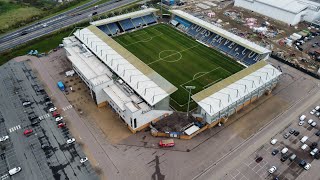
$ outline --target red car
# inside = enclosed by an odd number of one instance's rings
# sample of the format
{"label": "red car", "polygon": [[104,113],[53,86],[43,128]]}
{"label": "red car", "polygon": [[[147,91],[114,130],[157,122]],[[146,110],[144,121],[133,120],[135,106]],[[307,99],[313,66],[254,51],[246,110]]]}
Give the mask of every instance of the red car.
{"label": "red car", "polygon": [[174,141],[172,140],[174,139],[168,139],[164,140],[160,140],[159,145],[159,146],[164,147],[171,147],[175,145]]}
{"label": "red car", "polygon": [[31,129],[27,129],[24,131],[24,135],[28,136],[29,135],[34,131]]}
{"label": "red car", "polygon": [[56,111],[54,111],[52,115],[53,117],[57,117],[60,116],[60,113]]}
{"label": "red car", "polygon": [[58,126],[58,128],[62,128],[66,126],[66,123],[59,123]]}

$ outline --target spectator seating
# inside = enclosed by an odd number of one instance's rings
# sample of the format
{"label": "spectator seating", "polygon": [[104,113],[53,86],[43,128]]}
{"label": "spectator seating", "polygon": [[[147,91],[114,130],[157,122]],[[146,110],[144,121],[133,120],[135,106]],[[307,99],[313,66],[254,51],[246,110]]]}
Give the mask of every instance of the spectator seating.
{"label": "spectator seating", "polygon": [[256,53],[251,51],[248,55],[243,58],[243,62],[247,65],[249,66],[256,63],[259,59],[259,55]]}
{"label": "spectator seating", "polygon": [[205,43],[210,37],[210,35],[211,37],[213,33],[212,33],[209,31],[205,29],[203,30],[197,35],[196,39],[197,39]]}
{"label": "spectator seating", "polygon": [[108,26],[108,27],[112,35],[116,34],[117,32],[117,31],[121,30],[120,29],[117,25],[116,23],[111,23],[106,25]]}
{"label": "spectator seating", "polygon": [[179,17],[180,16],[175,16],[174,19],[175,20],[186,27],[187,28],[189,28],[190,27],[192,23],[191,23],[188,21],[184,19]]}
{"label": "spectator seating", "polygon": [[217,35],[213,37],[211,41],[212,42],[208,42],[209,45],[216,47],[220,45],[220,43],[226,38],[224,38],[219,35]]}
{"label": "spectator seating", "polygon": [[156,20],[153,14],[148,14],[150,15],[143,16],[142,18],[146,23],[147,25],[151,24],[156,23]]}
{"label": "spectator seating", "polygon": [[187,32],[188,34],[192,36],[196,36],[200,31],[201,33],[201,31],[203,28],[197,25],[193,24],[189,29]]}
{"label": "spectator seating", "polygon": [[111,33],[107,26],[108,25],[101,25],[103,26],[98,26],[98,28],[108,35],[111,35]]}
{"label": "spectator seating", "polygon": [[235,44],[234,42],[227,39],[224,39],[220,44],[218,48],[224,52],[227,53],[229,52],[234,48]]}
{"label": "spectator seating", "polygon": [[130,30],[135,28],[135,27],[130,19],[126,19],[118,22],[120,23],[120,24],[124,31]]}
{"label": "spectator seating", "polygon": [[140,27],[142,24],[142,26],[146,25],[142,18],[140,17],[136,17],[138,18],[131,19],[133,23],[136,28]]}

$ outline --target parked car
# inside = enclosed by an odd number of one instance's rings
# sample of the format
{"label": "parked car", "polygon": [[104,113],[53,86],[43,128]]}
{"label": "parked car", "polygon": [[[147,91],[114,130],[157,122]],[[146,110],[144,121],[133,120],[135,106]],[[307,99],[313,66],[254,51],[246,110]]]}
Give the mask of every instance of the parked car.
{"label": "parked car", "polygon": [[317,149],[319,148],[314,148],[310,153],[310,155],[314,156],[319,150]]}
{"label": "parked car", "polygon": [[7,141],[5,140],[9,139],[9,136],[7,135],[0,137],[0,142]]}
{"label": "parked car", "polygon": [[66,126],[66,123],[59,123],[58,126],[58,128],[62,128]]}
{"label": "parked car", "polygon": [[301,121],[297,124],[300,126],[302,126],[304,123],[304,121]]}
{"label": "parked car", "polygon": [[301,143],[305,143],[308,139],[308,136],[303,136],[300,141]]}
{"label": "parked car", "polygon": [[294,133],[294,136],[298,136],[300,133],[301,132],[297,131]]}
{"label": "parked car", "polygon": [[28,135],[32,134],[33,130],[31,129],[27,129],[23,131],[25,132],[23,134],[26,136],[30,136]]}
{"label": "parked car", "polygon": [[313,119],[309,119],[308,121],[308,125],[309,123],[310,125],[314,122]]}
{"label": "parked car", "polygon": [[319,117],[320,116],[320,112],[316,112],[315,115],[317,117]]}
{"label": "parked car", "polygon": [[297,157],[295,154],[292,154],[289,159],[292,161]]}
{"label": "parked car", "polygon": [[294,129],[290,129],[289,133],[292,134],[294,134],[296,130]]}
{"label": "parked car", "polygon": [[299,163],[300,166],[303,167],[307,164],[305,160],[301,160]]}
{"label": "parked car", "polygon": [[258,164],[259,163],[263,160],[263,157],[259,156],[261,157],[259,157],[255,160]]}
{"label": "parked car", "polygon": [[25,107],[26,107],[32,104],[31,103],[30,101],[25,101],[21,104]]}
{"label": "parked car", "polygon": [[62,119],[63,121],[63,117],[58,117],[54,120],[57,122],[61,121]]}
{"label": "parked car", "polygon": [[282,136],[286,139],[288,139],[289,138],[291,134],[289,133],[287,133]]}
{"label": "parked car", "polygon": [[8,172],[10,176],[11,176],[21,171],[21,167],[15,167],[11,169],[8,171]]}
{"label": "parked car", "polygon": [[159,145],[161,147],[171,147],[175,145],[174,141],[172,140],[174,139],[167,139],[165,140],[160,140]]}
{"label": "parked car", "polygon": [[75,142],[75,138],[71,138],[66,141],[67,144],[71,144],[71,143]]}
{"label": "parked car", "polygon": [[316,112],[315,108],[314,110],[313,108],[310,112],[310,114],[314,115]]}
{"label": "parked car", "polygon": [[304,167],[305,170],[309,170],[311,168],[311,164],[309,163],[307,163]]}
{"label": "parked car", "polygon": [[309,146],[307,144],[303,144],[301,147],[302,150],[304,150]]}
{"label": "parked car", "polygon": [[320,130],[315,133],[316,136],[320,136]]}
{"label": "parked car", "polygon": [[281,157],[281,161],[284,162],[289,158],[289,155],[285,154]]}
{"label": "parked car", "polygon": [[314,142],[312,143],[310,148],[313,149],[317,148],[318,144],[317,142]]}
{"label": "parked car", "polygon": [[41,123],[37,120],[32,120],[31,123],[32,126],[35,126],[39,123]]}
{"label": "parked car", "polygon": [[311,126],[314,127],[318,124],[314,121],[314,122],[311,123]]}
{"label": "parked car", "polygon": [[306,117],[306,115],[301,115],[299,119],[301,120],[299,121],[304,121]]}
{"label": "parked car", "polygon": [[315,109],[316,111],[320,111],[320,106],[316,106]]}
{"label": "parked car", "polygon": [[279,150],[275,149],[272,151],[272,155],[275,156],[277,153],[278,155]]}
{"label": "parked car", "polygon": [[54,117],[59,117],[60,115],[60,113],[56,111],[54,111],[52,115]]}
{"label": "parked car", "polygon": [[281,151],[282,154],[284,154],[288,152],[288,148],[284,147]]}
{"label": "parked car", "polygon": [[275,145],[276,144],[278,140],[277,139],[273,139],[269,142],[273,145]]}
{"label": "parked car", "polygon": [[86,157],[82,158],[81,157],[80,162],[81,164],[86,163],[84,162],[88,161],[88,158]]}
{"label": "parked car", "polygon": [[51,146],[47,143],[42,143],[41,146],[42,149],[47,149]]}
{"label": "parked car", "polygon": [[49,112],[53,112],[57,110],[57,108],[55,107],[53,107],[49,109]]}
{"label": "parked car", "polygon": [[278,169],[274,166],[273,166],[267,171],[271,174],[273,173]]}

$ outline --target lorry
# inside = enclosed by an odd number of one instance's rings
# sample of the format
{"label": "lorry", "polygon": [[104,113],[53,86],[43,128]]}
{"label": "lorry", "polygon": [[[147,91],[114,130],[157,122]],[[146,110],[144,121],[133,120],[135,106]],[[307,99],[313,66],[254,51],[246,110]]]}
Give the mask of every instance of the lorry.
{"label": "lorry", "polygon": [[62,91],[65,91],[65,87],[62,81],[59,81],[57,84],[59,89]]}

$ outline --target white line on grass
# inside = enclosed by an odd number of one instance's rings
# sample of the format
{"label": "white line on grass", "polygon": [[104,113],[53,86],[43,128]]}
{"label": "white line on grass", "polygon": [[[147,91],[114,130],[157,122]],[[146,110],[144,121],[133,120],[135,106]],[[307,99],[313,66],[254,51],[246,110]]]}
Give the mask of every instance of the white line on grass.
{"label": "white line on grass", "polygon": [[214,84],[222,79],[223,78],[220,78],[216,80],[204,86],[203,85],[203,89],[205,89],[213,84]]}

